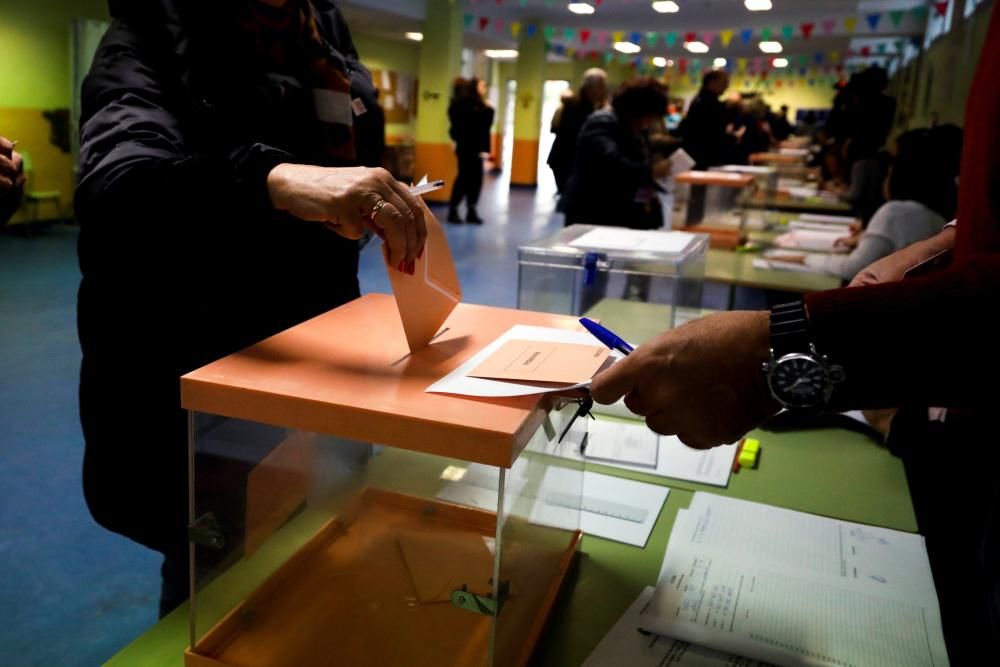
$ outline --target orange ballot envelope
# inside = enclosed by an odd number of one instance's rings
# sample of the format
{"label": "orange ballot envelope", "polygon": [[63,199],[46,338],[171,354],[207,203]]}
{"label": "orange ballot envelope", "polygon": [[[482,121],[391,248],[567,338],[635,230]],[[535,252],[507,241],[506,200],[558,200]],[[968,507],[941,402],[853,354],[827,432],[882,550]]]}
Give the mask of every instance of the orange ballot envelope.
{"label": "orange ballot envelope", "polygon": [[415,352],[427,346],[439,332],[452,311],[461,301],[461,290],[457,273],[444,230],[424,202],[418,197],[424,213],[428,236],[424,253],[416,262],[414,275],[405,274],[388,265],[387,254],[385,258],[389,277],[410,352]]}
{"label": "orange ballot envelope", "polygon": [[591,379],[601,367],[611,352],[606,346],[576,344],[534,340],[509,340],[488,358],[469,373],[470,377],[545,383],[573,384],[585,382]]}

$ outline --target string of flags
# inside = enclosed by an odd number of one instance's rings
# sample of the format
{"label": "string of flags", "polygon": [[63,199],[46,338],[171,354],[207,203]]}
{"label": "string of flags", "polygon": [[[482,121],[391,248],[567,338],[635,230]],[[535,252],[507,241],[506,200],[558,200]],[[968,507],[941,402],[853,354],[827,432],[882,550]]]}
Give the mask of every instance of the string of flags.
{"label": "string of flags", "polygon": [[[798,36],[808,41],[814,34],[833,35],[840,25],[849,34],[864,34],[862,25],[867,26],[868,33],[877,33],[880,27],[891,25],[892,29],[898,29],[909,14],[917,22],[926,21],[932,10],[936,16],[946,16],[949,2],[933,2],[929,5],[921,4],[910,8],[868,13],[861,17],[852,16],[840,19],[827,19],[804,22],[798,25],[783,25],[776,29],[771,27],[738,29],[732,28],[716,31],[697,32],[659,31],[613,31],[566,27],[558,30],[549,24],[539,29],[539,25],[517,21],[506,21],[501,18],[464,13],[465,29],[477,27],[480,32],[491,31],[518,39],[522,34],[532,39],[540,32],[548,42],[558,38],[571,43],[579,42],[583,46],[607,47],[616,42],[628,41],[634,44],[654,47],[663,42],[670,50],[678,43],[700,41],[710,46],[717,41],[724,48],[728,48],[735,38],[748,45],[756,36],[767,42],[782,37],[787,42]],[[508,5],[516,1],[523,8],[526,0],[507,0]],[[504,0],[496,0],[496,4],[504,4]],[[594,3],[598,6],[602,3],[598,0]]]}

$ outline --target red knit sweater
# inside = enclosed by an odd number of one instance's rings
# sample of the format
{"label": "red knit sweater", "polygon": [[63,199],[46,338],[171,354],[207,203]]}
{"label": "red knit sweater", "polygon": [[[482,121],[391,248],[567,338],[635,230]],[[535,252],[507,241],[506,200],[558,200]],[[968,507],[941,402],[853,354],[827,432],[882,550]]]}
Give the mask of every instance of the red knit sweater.
{"label": "red knit sweater", "polygon": [[955,259],[949,269],[924,278],[862,288],[843,289],[809,295],[805,303],[817,348],[845,367],[848,379],[835,396],[836,409],[891,407],[912,403],[957,407],[996,406],[1000,381],[1000,346],[997,339],[1000,297],[1000,11],[994,11],[967,103]]}

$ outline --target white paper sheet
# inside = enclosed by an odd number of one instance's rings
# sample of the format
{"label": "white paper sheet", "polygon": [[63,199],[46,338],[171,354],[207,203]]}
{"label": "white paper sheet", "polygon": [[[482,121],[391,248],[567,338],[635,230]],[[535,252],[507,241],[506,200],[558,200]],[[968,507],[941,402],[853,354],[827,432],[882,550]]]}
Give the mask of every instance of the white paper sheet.
{"label": "white paper sheet", "polygon": [[807,222],[815,222],[835,224],[839,224],[848,226],[858,220],[852,216],[834,215],[823,214],[801,213],[798,219]]}
{"label": "white paper sheet", "polygon": [[762,258],[755,258],[752,263],[753,268],[764,270],[778,270],[801,273],[812,274],[821,274],[826,273],[820,269],[802,264],[783,261],[779,259],[771,259],[760,257]]}
{"label": "white paper sheet", "polygon": [[[611,467],[663,477],[722,487],[727,487],[738,446],[734,444],[706,450],[696,450],[688,447],[674,436],[655,436],[642,422],[628,423],[597,419],[588,422],[588,429],[592,430],[597,425],[596,438],[594,432],[588,433],[586,450],[592,446],[591,439],[601,438],[609,429],[652,434],[658,440],[658,453],[655,468],[630,463],[600,460],[592,462]],[[530,446],[533,450],[572,460],[585,460],[580,453],[580,440],[571,433],[561,444],[555,437],[546,441],[542,433]],[[561,432],[563,424],[555,423],[555,429]]]}
{"label": "white paper sheet", "polygon": [[[509,397],[568,391],[574,389],[589,386],[590,382],[549,388],[542,388],[528,384],[468,377],[468,373],[474,369],[503,346],[508,340],[536,340],[572,344],[593,345],[595,341],[592,335],[585,331],[576,331],[521,325],[516,325],[509,330],[463,364],[443,378],[428,387],[425,391],[429,393],[440,393],[479,397]],[[614,351],[610,357],[618,359],[621,355]]]}
{"label": "white paper sheet", "polygon": [[802,230],[824,232],[836,232],[844,236],[850,234],[849,225],[837,223],[819,222],[812,222],[800,220],[793,220],[788,224],[788,228],[793,231],[798,231]]}
{"label": "white paper sheet", "polygon": [[659,436],[647,428],[623,428],[624,425],[604,420],[593,420],[588,423],[589,429],[587,444],[584,454],[587,459],[595,459],[601,462],[618,463],[625,463],[648,468],[655,468],[658,460]]}
{"label": "white paper sheet", "polygon": [[602,250],[622,250],[653,253],[675,254],[684,251],[696,237],[694,234],[674,231],[652,231],[610,227],[600,227],[586,233],[568,244],[574,247]]}
{"label": "white paper sheet", "polygon": [[654,596],[640,624],[644,629],[716,649],[784,665],[870,665],[936,667],[948,664],[935,591],[921,537],[909,534],[804,514],[699,492],[688,509],[678,513]]}
{"label": "white paper sheet", "polygon": [[774,242],[776,246],[780,248],[829,253],[841,253],[849,251],[846,247],[836,245],[837,241],[843,238],[848,234],[843,230],[813,230],[795,229],[777,237]]}
{"label": "white paper sheet", "polygon": [[788,194],[794,198],[810,198],[818,196],[819,192],[817,188],[813,186],[796,186],[788,188]]}
{"label": "white paper sheet", "polygon": [[682,641],[640,632],[639,628],[644,614],[654,591],[654,587],[647,587],[626,611],[585,661],[581,667],[771,667],[765,663],[714,651]]}
{"label": "white paper sheet", "polygon": [[[582,490],[579,486],[580,471],[551,466],[545,469],[541,483],[530,484],[516,467],[507,478],[507,498],[517,498],[513,511],[527,516],[532,523],[572,530],[578,528],[587,534],[644,548],[669,492],[668,488],[591,472],[583,472]],[[440,499],[496,511],[498,478],[497,469],[477,464],[470,464],[461,479],[447,483],[437,495]],[[526,500],[531,503],[526,512],[522,503]]]}

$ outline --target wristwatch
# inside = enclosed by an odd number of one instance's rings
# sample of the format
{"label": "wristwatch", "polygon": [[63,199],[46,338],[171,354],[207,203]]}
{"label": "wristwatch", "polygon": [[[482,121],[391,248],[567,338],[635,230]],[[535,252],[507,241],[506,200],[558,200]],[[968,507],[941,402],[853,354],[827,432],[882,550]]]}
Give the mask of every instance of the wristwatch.
{"label": "wristwatch", "polygon": [[786,408],[800,410],[819,410],[828,404],[836,386],[845,380],[843,368],[819,353],[810,338],[805,307],[802,301],[772,307],[770,318],[770,357],[763,367],[772,396]]}

